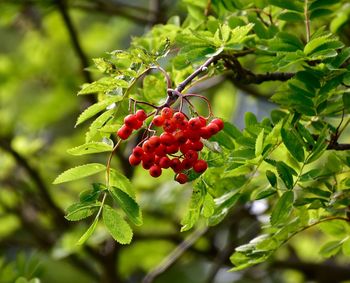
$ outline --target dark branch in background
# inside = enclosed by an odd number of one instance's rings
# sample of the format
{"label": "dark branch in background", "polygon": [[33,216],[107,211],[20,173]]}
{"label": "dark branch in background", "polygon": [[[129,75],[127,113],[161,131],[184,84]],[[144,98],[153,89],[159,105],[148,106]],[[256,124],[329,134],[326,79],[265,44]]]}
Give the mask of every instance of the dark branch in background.
{"label": "dark branch in background", "polygon": [[224,56],[223,59],[225,63],[226,68],[233,71],[232,80],[240,84],[260,84],[264,82],[271,81],[286,81],[292,78],[296,73],[288,73],[280,72],[270,73],[268,72],[264,74],[256,74],[249,70],[244,68],[240,63],[235,56],[228,57]]}
{"label": "dark branch in background", "polygon": [[336,142],[337,143],[330,143],[327,148],[329,150],[340,150],[338,151],[346,150],[350,150],[350,144],[340,144]]}
{"label": "dark branch in background", "polygon": [[64,214],[62,210],[56,204],[49,193],[49,190],[42,178],[36,169],[19,153],[12,148],[11,144],[11,140],[1,137],[0,140],[0,148],[7,152],[16,160],[17,164],[23,168],[36,185],[41,195],[45,202],[48,209],[51,209],[55,217],[55,221],[64,227],[68,227],[68,222],[65,221]]}
{"label": "dark branch in background", "polygon": [[71,18],[68,12],[67,7],[65,0],[54,0],[62,17],[68,32],[74,49],[80,61],[82,70],[82,73],[86,82],[90,83],[93,82],[90,72],[85,69],[89,66],[89,62],[85,53],[80,43],[79,38],[74,26]]}
{"label": "dark branch in background", "polygon": [[71,5],[71,7],[93,12],[98,12],[110,15],[119,16],[131,20],[136,23],[143,25],[150,24],[150,19],[152,25],[153,24],[165,21],[161,17],[161,13],[155,10],[152,10],[137,6],[133,5],[129,5],[124,3],[114,2],[113,3],[101,0],[96,1],[92,1],[88,2],[88,1],[80,3],[75,3]]}

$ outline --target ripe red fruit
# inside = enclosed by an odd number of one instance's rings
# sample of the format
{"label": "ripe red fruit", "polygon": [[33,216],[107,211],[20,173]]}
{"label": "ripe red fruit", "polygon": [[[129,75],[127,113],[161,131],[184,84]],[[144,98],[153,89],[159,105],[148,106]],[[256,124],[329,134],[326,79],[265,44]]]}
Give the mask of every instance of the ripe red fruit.
{"label": "ripe red fruit", "polygon": [[160,138],[157,136],[153,136],[149,138],[148,142],[149,142],[151,146],[155,148],[159,146],[161,142],[160,143]]}
{"label": "ripe red fruit", "polygon": [[185,131],[179,131],[177,132],[176,132],[174,136],[175,136],[176,139],[179,144],[183,144],[187,141],[187,137],[184,132]]}
{"label": "ripe red fruit", "polygon": [[159,146],[155,148],[155,154],[159,156],[165,156],[167,154],[166,150],[166,146],[162,144],[159,145]]}
{"label": "ripe red fruit", "polygon": [[171,160],[166,156],[162,157],[161,157],[159,161],[159,165],[160,167],[165,169],[169,168],[171,164]]}
{"label": "ripe red fruit", "polygon": [[160,135],[160,140],[162,144],[168,146],[172,144],[176,144],[176,138],[170,133],[165,132]]}
{"label": "ripe red fruit", "polygon": [[184,159],[183,160],[181,164],[184,170],[185,168],[186,170],[191,168],[193,166],[193,162],[190,160],[186,158]]}
{"label": "ripe red fruit", "polygon": [[199,119],[201,123],[201,127],[207,126],[206,125],[207,121],[203,116],[199,116],[198,119]]}
{"label": "ripe red fruit", "polygon": [[181,153],[185,154],[189,149],[190,151],[190,145],[187,141],[185,144],[180,145],[180,149]]}
{"label": "ripe red fruit", "polygon": [[172,154],[176,153],[179,149],[179,146],[176,144],[172,144],[168,146],[166,146],[166,153],[168,154]]}
{"label": "ripe red fruit", "polygon": [[187,130],[186,129],[185,134],[189,140],[193,141],[197,141],[200,140],[201,134],[202,133],[198,130]]}
{"label": "ripe red fruit", "polygon": [[133,155],[138,158],[141,158],[142,157],[144,153],[143,149],[139,146],[136,146],[133,150]]}
{"label": "ripe red fruit", "polygon": [[157,165],[153,165],[149,170],[149,172],[151,176],[156,178],[160,176],[162,172],[161,168]]}
{"label": "ripe red fruit", "polygon": [[177,125],[178,129],[182,130],[186,130],[188,127],[188,121],[184,120],[177,123]]}
{"label": "ripe red fruit", "polygon": [[124,124],[129,127],[133,129],[136,129],[136,127],[139,123],[138,124],[138,120],[136,116],[132,114],[127,115],[124,119]]}
{"label": "ripe red fruit", "polygon": [[199,159],[201,160],[197,160],[194,164],[193,167],[194,171],[198,173],[202,173],[206,170],[208,166],[206,162],[206,161]]}
{"label": "ripe red fruit", "polygon": [[170,133],[174,132],[177,128],[176,123],[174,120],[170,119],[166,119],[163,124],[163,128],[165,132],[169,132]]}
{"label": "ripe red fruit", "polygon": [[137,130],[141,128],[143,124],[143,122],[139,120],[137,120],[136,124],[133,129]]}
{"label": "ripe red fruit", "polygon": [[132,153],[129,157],[129,161],[130,165],[135,166],[139,164],[140,164],[141,160],[142,159],[137,157],[133,154]]}
{"label": "ripe red fruit", "polygon": [[141,109],[139,110],[137,110],[135,114],[136,118],[140,121],[144,121],[147,117],[147,115],[145,111]]}
{"label": "ripe red fruit", "polygon": [[201,120],[197,117],[195,118],[191,118],[188,122],[188,126],[189,130],[196,131],[200,129],[202,125],[202,124]]}
{"label": "ripe red fruit", "polygon": [[211,135],[215,135],[216,133],[220,131],[219,126],[215,123],[211,122],[207,125],[209,126],[206,126],[211,134]]}
{"label": "ripe red fruit", "polygon": [[186,160],[187,158],[190,162],[194,163],[198,158],[198,153],[195,151],[190,149],[184,154],[185,158]]}
{"label": "ripe red fruit", "polygon": [[173,114],[173,110],[172,109],[168,107],[164,107],[161,111],[161,117],[162,115],[165,119],[169,119],[172,118]]}
{"label": "ripe red fruit", "polygon": [[217,118],[214,119],[210,122],[213,123],[217,125],[219,129],[219,131],[223,129],[224,127],[224,123],[221,119]]}
{"label": "ripe red fruit", "polygon": [[163,116],[159,115],[157,115],[153,118],[152,122],[155,126],[159,127],[162,126],[165,120]]}
{"label": "ripe red fruit", "polygon": [[153,146],[152,145],[149,141],[150,140],[148,140],[144,142],[142,146],[143,151],[146,153],[150,153],[154,151],[155,147]]}
{"label": "ripe red fruit", "polygon": [[143,168],[148,169],[154,164],[155,159],[155,155],[151,153],[145,153],[142,157],[142,164]]}
{"label": "ripe red fruit", "polygon": [[200,141],[194,141],[196,142],[192,142],[190,145],[190,148],[196,151],[200,151],[202,150],[204,146],[202,142]]}
{"label": "ripe red fruit", "polygon": [[176,177],[175,179],[178,183],[183,184],[185,184],[188,180],[188,179],[187,175],[183,173],[179,173]]}
{"label": "ripe red fruit", "polygon": [[132,128],[129,127],[125,125],[124,125],[117,131],[117,135],[123,140],[125,140],[131,135],[132,131]]}
{"label": "ripe red fruit", "polygon": [[170,166],[173,170],[176,173],[180,173],[183,169],[181,162],[178,158],[175,158],[171,160],[171,162]]}
{"label": "ripe red fruit", "polygon": [[212,135],[212,134],[209,128],[207,127],[209,126],[204,126],[206,127],[202,127],[199,132],[200,132],[200,136],[205,139],[209,139]]}
{"label": "ripe red fruit", "polygon": [[177,124],[178,123],[179,123],[185,120],[185,115],[181,112],[177,112],[175,113],[174,113],[173,117]]}

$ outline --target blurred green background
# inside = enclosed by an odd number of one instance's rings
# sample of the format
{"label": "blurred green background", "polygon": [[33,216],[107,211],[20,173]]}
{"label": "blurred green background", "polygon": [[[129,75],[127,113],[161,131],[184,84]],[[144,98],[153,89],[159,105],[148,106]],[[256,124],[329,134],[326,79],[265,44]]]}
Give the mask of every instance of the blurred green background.
{"label": "blurred green background", "polygon": [[[142,35],[154,25],[163,23],[172,15],[185,16],[186,11],[184,3],[175,1],[142,0],[126,1],[100,0],[96,1],[80,0],[22,0],[0,2],[0,283],[40,282],[48,283],[99,282],[141,282],[143,276],[158,264],[185,238],[192,232],[180,233],[180,223],[191,193],[190,185],[181,187],[172,180],[171,174],[163,174],[161,178],[155,180],[142,170],[129,171],[128,166],[124,166],[128,148],[119,151],[112,164],[131,178],[144,212],[144,226],[135,228],[134,240],[130,246],[121,246],[114,242],[101,226],[84,248],[75,244],[90,222],[68,223],[63,217],[64,209],[78,199],[80,192],[88,188],[88,181],[79,181],[62,186],[52,186],[52,181],[62,171],[85,162],[105,162],[106,156],[73,157],[66,153],[68,149],[83,143],[87,124],[74,129],[75,121],[79,114],[92,103],[93,98],[75,96],[82,83],[97,79],[100,75],[91,68],[93,57],[104,57],[105,52],[128,47],[132,37]],[[159,283],[214,282],[218,283],[241,282],[285,282],[296,283],[311,280],[318,282],[328,282],[329,277],[312,273],[328,267],[314,251],[320,246],[313,239],[326,240],[312,229],[295,238],[268,263],[242,272],[231,273],[225,272],[231,267],[228,258],[235,246],[249,241],[260,230],[257,215],[262,214],[267,205],[263,202],[258,202],[252,207],[238,206],[226,220],[216,227],[212,228],[171,267],[155,281]],[[228,81],[206,91],[213,101],[214,114],[229,120],[235,120],[240,126],[244,111],[250,110],[265,116],[273,106],[265,100],[241,95]],[[331,267],[330,272],[350,272],[342,267]],[[336,262],[347,263],[343,257],[337,257]],[[291,258],[295,261],[285,261]]]}

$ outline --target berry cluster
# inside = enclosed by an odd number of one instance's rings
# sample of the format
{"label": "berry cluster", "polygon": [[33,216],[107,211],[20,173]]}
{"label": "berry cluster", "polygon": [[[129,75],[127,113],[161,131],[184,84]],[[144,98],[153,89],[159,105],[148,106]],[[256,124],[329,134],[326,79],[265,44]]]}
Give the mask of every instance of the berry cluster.
{"label": "berry cluster", "polygon": [[117,131],[117,135],[123,140],[127,140],[134,130],[139,130],[142,126],[144,121],[146,120],[147,116],[146,112],[143,110],[137,110],[135,114],[131,114],[127,115],[124,119],[124,125]]}
{"label": "berry cluster", "polygon": [[[174,112],[170,107],[166,107],[161,110],[160,115],[154,115],[151,125],[162,128],[164,132],[159,135],[153,135],[142,143],[134,148],[132,153],[129,157],[129,162],[133,167],[141,163],[144,169],[149,170],[150,175],[154,177],[159,177],[162,173],[162,169],[171,168],[176,174],[175,180],[182,184],[186,183],[188,179],[186,172],[191,169],[198,173],[203,173],[208,167],[206,161],[199,158],[199,152],[204,148],[201,139],[208,139],[224,128],[222,119],[214,119],[207,124],[207,120],[204,117],[200,116],[189,119],[181,112]],[[124,124],[117,132],[118,136],[122,139],[127,139],[130,135],[133,129],[138,129],[148,115],[142,110],[138,110],[135,114],[125,117]]]}

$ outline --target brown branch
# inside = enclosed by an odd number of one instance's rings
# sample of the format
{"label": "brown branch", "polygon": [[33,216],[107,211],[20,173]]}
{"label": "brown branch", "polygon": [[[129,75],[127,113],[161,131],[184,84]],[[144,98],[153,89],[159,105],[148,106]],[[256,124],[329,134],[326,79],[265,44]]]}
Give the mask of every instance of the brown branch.
{"label": "brown branch", "polygon": [[1,137],[0,142],[0,148],[7,152],[16,160],[17,164],[25,170],[30,178],[31,178],[36,185],[48,209],[52,210],[55,217],[55,221],[64,227],[66,227],[69,225],[67,221],[65,221],[64,214],[60,207],[58,207],[50,195],[49,190],[38,171],[28,162],[28,160],[15,150],[11,145],[11,140]]}
{"label": "brown branch", "polygon": [[86,68],[89,67],[89,62],[85,53],[80,43],[78,35],[71,18],[68,12],[67,7],[65,0],[55,0],[55,2],[62,17],[70,37],[74,50],[79,58],[81,65],[82,73],[86,82],[90,83],[93,82],[92,76],[91,76],[90,72],[87,71]]}
{"label": "brown branch", "polygon": [[330,143],[327,148],[329,150],[340,150],[338,151],[350,150],[350,144],[340,144],[336,142],[334,143]]}

